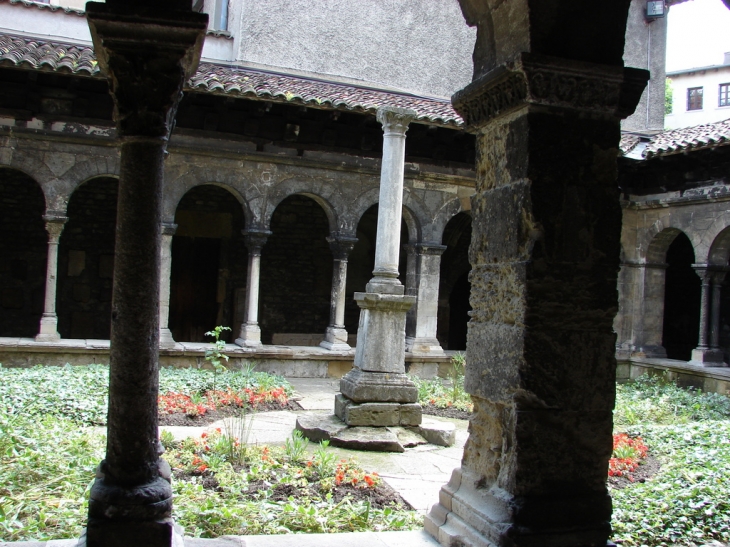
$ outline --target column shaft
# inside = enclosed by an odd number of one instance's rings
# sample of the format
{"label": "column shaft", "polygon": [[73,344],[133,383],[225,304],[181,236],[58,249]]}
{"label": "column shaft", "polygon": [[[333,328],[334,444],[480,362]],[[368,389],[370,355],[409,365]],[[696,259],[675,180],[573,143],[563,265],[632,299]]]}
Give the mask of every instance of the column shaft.
{"label": "column shaft", "polygon": [[446,247],[438,244],[418,244],[416,248],[417,273],[416,278],[416,305],[409,312],[413,317],[413,324],[411,333],[407,332],[406,343],[406,350],[415,353],[444,354],[436,335],[437,335],[438,306],[440,275],[440,262],[442,253],[446,250]]}
{"label": "column shaft", "polygon": [[258,323],[259,293],[261,250],[271,232],[249,230],[244,233],[249,254],[248,261],[246,296],[246,316],[244,322],[241,326],[239,337],[235,340],[236,344],[247,347],[261,346],[261,332]]}
{"label": "column shaft", "polygon": [[711,334],[710,345],[712,349],[720,349],[720,317],[721,295],[722,284],[725,274],[723,273],[714,273],[712,281],[712,301]]}
{"label": "column shaft", "polygon": [[161,246],[160,250],[161,254],[160,291],[160,319],[160,348],[170,348],[175,346],[175,341],[169,328],[170,292],[170,288],[172,260],[172,245],[173,237],[178,225],[171,223],[163,223],[161,227]]}
{"label": "column shaft", "polygon": [[348,335],[344,323],[347,270],[348,256],[357,240],[357,238],[338,236],[327,237],[333,256],[333,271],[330,307],[330,323],[326,329],[324,342],[320,342],[320,346],[330,350],[347,350],[351,349],[348,343]]}
{"label": "column shaft", "polygon": [[701,300],[699,334],[698,346],[692,350],[691,363],[707,367],[724,366],[724,351],[719,347],[720,297],[720,287],[725,275],[724,267],[709,266],[705,264],[694,264],[693,268],[701,280]]}
{"label": "column shaft", "polygon": [[58,253],[58,248],[61,234],[68,218],[60,215],[46,215],[44,218],[49,239],[48,244],[44,307],[44,311],[40,323],[39,334],[35,337],[36,341],[55,341],[61,339],[58,330],[58,318],[56,312]]}

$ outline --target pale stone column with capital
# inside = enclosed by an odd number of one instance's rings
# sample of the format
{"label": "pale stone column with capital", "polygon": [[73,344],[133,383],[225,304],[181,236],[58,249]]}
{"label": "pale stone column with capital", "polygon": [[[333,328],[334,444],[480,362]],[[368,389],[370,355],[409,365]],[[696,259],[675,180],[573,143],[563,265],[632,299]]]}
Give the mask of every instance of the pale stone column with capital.
{"label": "pale stone column with capital", "polygon": [[333,351],[352,349],[347,342],[348,334],[344,324],[347,268],[348,257],[358,238],[340,236],[327,237],[333,256],[333,273],[331,293],[330,323],[326,330],[325,337],[320,346]]}
{"label": "pale stone column with capital", "polygon": [[169,327],[170,295],[171,265],[172,267],[172,242],[177,226],[175,223],[162,223],[161,228],[161,254],[160,277],[160,304],[159,308],[160,314],[160,335],[159,348],[173,348],[176,344]]}
{"label": "pale stone column with capital", "polygon": [[417,298],[416,303],[408,312],[406,327],[406,350],[413,353],[444,354],[437,337],[437,322],[441,256],[446,249],[446,246],[434,243],[423,243],[412,246],[413,250],[409,252],[409,261],[412,253],[415,269],[413,280],[414,294]]}
{"label": "pale stone column with capital", "polygon": [[[349,426],[371,425],[376,426],[417,425],[421,423],[421,408],[416,403],[418,390],[405,374],[405,331],[406,313],[415,301],[415,297],[404,295],[404,288],[398,279],[398,271],[403,191],[405,148],[405,133],[416,112],[405,109],[384,107],[377,110],[377,119],[383,126],[384,134],[376,244],[374,276],[367,285],[365,293],[355,293],[355,300],[361,309],[354,367],[340,382],[341,395],[336,398],[335,413]],[[389,404],[387,412],[380,409],[381,404]],[[391,408],[393,402],[398,408]]]}
{"label": "pale stone column with capital", "polygon": [[40,322],[39,333],[35,336],[35,341],[46,342],[52,342],[61,339],[58,330],[58,318],[56,312],[57,277],[58,263],[58,249],[60,237],[68,217],[61,215],[48,214],[44,216],[45,226],[49,238],[45,290],[44,311]]}
{"label": "pale stone column with capital", "polygon": [[[719,348],[719,319],[720,292],[719,288],[725,273],[705,264],[692,264],[693,268],[701,280],[701,300],[699,334],[698,346],[692,350],[690,363],[708,367],[724,366],[722,349]],[[712,321],[712,333],[713,341],[717,338],[717,346],[712,347],[710,341],[711,319]],[[717,276],[719,281],[714,280]]]}
{"label": "pale stone column with capital", "polygon": [[[727,272],[727,267],[720,267],[713,272],[712,279],[712,309],[710,331],[710,346],[712,350],[722,353],[722,349],[720,345],[720,313],[722,284]],[[724,361],[722,364],[725,365]]]}
{"label": "pale stone column with capital", "polygon": [[248,259],[246,302],[246,317],[244,322],[241,326],[239,337],[235,340],[236,344],[246,347],[255,347],[261,345],[261,332],[258,322],[259,290],[261,250],[272,232],[266,231],[259,231],[249,230],[244,232],[245,239],[249,254]]}

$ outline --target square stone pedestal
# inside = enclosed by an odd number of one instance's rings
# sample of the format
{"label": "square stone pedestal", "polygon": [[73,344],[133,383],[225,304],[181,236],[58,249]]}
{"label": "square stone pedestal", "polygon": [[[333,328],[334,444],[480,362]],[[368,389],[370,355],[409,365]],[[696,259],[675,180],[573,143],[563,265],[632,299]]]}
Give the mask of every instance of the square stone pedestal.
{"label": "square stone pedestal", "polygon": [[335,399],[335,415],[349,426],[373,426],[377,427],[394,426],[418,426],[422,420],[422,414],[421,405],[414,403],[408,403],[404,404],[398,403],[370,402],[358,404],[339,393]]}
{"label": "square stone pedestal", "polygon": [[713,348],[704,349],[696,348],[692,350],[690,365],[691,364],[706,367],[724,367],[728,366],[724,361],[723,351],[721,349]]}

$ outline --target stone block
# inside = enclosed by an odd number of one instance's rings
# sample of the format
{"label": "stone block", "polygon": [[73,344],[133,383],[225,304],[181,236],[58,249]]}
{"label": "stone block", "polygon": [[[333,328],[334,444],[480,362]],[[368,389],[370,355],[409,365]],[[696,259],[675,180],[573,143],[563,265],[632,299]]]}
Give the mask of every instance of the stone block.
{"label": "stone block", "polygon": [[357,450],[362,450],[388,452],[404,452],[404,447],[398,442],[398,438],[395,433],[384,427],[347,427],[331,437],[331,445]]}
{"label": "stone block", "polygon": [[444,422],[426,418],[422,422],[419,426],[414,429],[419,435],[426,439],[429,443],[444,447],[452,446],[455,442],[455,424],[451,422]]}
{"label": "stone block", "polygon": [[347,425],[336,416],[329,414],[307,414],[298,416],[295,428],[300,431],[309,441],[318,442],[325,440],[330,440],[336,435],[347,429]]}
{"label": "stone block", "polygon": [[413,403],[417,401],[418,393],[417,389],[411,380],[404,374],[396,374],[369,372],[363,371],[354,367],[348,374],[343,377],[340,383],[340,389],[343,395],[355,402],[386,402]]}
{"label": "stone block", "polygon": [[405,426],[416,426],[422,423],[422,407],[418,404],[401,404],[399,408],[400,418],[400,425]]}
{"label": "stone block", "polygon": [[345,409],[345,417],[344,421],[350,426],[371,426],[378,427],[399,425],[400,421],[399,405],[396,403],[379,403],[350,404]]}
{"label": "stone block", "polygon": [[110,520],[95,518],[89,518],[87,528],[79,543],[85,547],[127,547],[131,545],[142,545],[150,547],[176,547],[183,544],[182,537],[172,519],[168,518],[156,521],[118,520]]}
{"label": "stone block", "polygon": [[85,268],[86,255],[85,251],[69,250],[68,254],[68,258],[67,275],[70,277],[78,276],[82,273]]}
{"label": "stone block", "polygon": [[420,445],[428,444],[427,440],[416,432],[415,429],[400,427],[390,427],[389,430],[395,434],[398,440],[399,444],[405,448],[411,448]]}

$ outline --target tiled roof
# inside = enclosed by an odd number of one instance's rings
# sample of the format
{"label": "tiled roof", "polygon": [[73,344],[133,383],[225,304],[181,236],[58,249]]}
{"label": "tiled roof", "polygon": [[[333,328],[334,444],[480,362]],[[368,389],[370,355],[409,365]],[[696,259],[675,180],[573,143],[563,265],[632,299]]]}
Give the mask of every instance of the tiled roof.
{"label": "tiled roof", "polygon": [[0,0],[0,2],[6,2],[13,5],[21,5],[27,7],[48,10],[54,12],[58,11],[63,13],[76,15],[80,16],[84,16],[85,12],[82,10],[48,4],[25,0]]}
{"label": "tiled roof", "polygon": [[629,154],[636,146],[640,141],[640,137],[635,135],[626,133],[627,134],[622,134],[620,142],[619,147],[621,151],[624,155]]}
{"label": "tiled roof", "polygon": [[716,147],[717,146],[730,145],[730,118],[719,122],[667,131],[658,134],[651,139],[644,153],[644,157],[648,159],[654,157],[681,153],[699,149]]}
{"label": "tiled roof", "polygon": [[[462,127],[464,123],[447,100],[420,97],[404,93],[386,91],[271,72],[206,63],[201,63],[195,75],[187,82],[186,90],[277,102],[293,103],[328,110],[345,110],[374,114],[378,107],[386,105],[414,109],[417,113],[417,121],[431,125]],[[6,66],[63,72],[93,76],[100,76],[92,47],[52,42],[9,35],[0,35],[0,66]]]}

